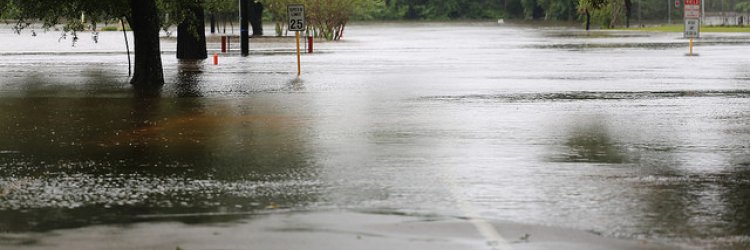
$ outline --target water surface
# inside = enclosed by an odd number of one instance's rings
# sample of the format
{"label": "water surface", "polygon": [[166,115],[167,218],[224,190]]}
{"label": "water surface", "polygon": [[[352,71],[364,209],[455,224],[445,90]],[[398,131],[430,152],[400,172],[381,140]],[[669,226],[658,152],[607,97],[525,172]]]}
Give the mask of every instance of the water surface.
{"label": "water surface", "polygon": [[[129,86],[122,33],[102,33],[97,44],[84,33],[74,47],[55,32],[17,35],[3,29],[0,55],[0,231],[23,232],[159,219],[171,220],[185,214],[237,214],[289,209],[295,210],[360,209],[465,217],[467,206],[487,219],[573,228],[624,239],[648,239],[686,246],[740,248],[750,245],[750,61],[744,53],[750,37],[744,34],[706,34],[695,49],[699,57],[686,57],[687,43],[679,34],[605,31],[585,32],[573,29],[474,23],[360,24],[349,27],[343,41],[318,43],[316,53],[303,55],[303,76],[297,80],[292,44],[255,45],[251,57],[222,56],[217,67],[208,61],[179,62],[172,53],[164,53],[166,84],[159,98],[135,98]],[[190,216],[189,222],[232,220],[232,216]],[[165,39],[163,48],[173,50],[174,44]]]}

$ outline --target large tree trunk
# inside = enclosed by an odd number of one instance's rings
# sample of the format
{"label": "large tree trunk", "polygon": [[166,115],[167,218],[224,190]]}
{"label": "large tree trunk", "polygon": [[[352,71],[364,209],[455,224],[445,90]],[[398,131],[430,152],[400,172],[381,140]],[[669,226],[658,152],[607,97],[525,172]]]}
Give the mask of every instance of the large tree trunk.
{"label": "large tree trunk", "polygon": [[158,14],[155,0],[130,0],[131,16],[128,18],[134,34],[135,60],[134,73],[130,83],[138,88],[151,88],[163,86],[164,81],[159,40],[159,25]]}
{"label": "large tree trunk", "polygon": [[191,5],[188,10],[193,15],[190,15],[178,25],[177,44],[177,59],[207,59],[205,28],[205,18],[204,9],[197,2],[195,5]]}
{"label": "large tree trunk", "polygon": [[250,19],[250,23],[252,27],[252,35],[255,36],[262,36],[263,34],[262,20],[263,6],[260,2],[252,2],[249,7]]}

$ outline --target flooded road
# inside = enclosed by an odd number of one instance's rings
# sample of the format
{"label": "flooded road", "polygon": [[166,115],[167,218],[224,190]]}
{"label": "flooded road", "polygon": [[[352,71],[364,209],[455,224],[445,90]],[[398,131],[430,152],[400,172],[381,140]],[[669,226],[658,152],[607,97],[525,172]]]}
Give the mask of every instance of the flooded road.
{"label": "flooded road", "polygon": [[[705,33],[695,49],[698,57],[686,57],[687,43],[680,34],[609,31],[582,32],[576,29],[476,23],[364,24],[350,26],[343,41],[317,43],[315,54],[302,54],[302,78],[296,79],[293,43],[253,43],[251,56],[243,58],[233,52],[220,58],[219,66],[208,61],[178,62],[171,51],[164,54],[166,84],[159,98],[134,98],[130,88],[121,32],[102,33],[97,44],[84,32],[74,47],[69,38],[59,41],[57,32],[13,35],[11,30],[1,30],[0,69],[0,231],[18,233],[148,221],[176,220],[191,223],[233,221],[244,214],[280,211],[365,211],[480,218],[575,229],[614,238],[654,241],[684,247],[745,249],[750,243],[750,60],[746,52],[750,44],[750,34]],[[173,51],[175,43],[166,39],[162,48]]]}

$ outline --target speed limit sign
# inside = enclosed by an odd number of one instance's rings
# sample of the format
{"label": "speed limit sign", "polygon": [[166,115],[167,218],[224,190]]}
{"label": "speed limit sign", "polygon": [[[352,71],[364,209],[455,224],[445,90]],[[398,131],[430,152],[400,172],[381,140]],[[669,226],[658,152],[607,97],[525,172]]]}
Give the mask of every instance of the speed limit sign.
{"label": "speed limit sign", "polygon": [[304,5],[300,4],[291,4],[287,6],[288,12],[288,31],[304,31],[306,26],[305,24]]}

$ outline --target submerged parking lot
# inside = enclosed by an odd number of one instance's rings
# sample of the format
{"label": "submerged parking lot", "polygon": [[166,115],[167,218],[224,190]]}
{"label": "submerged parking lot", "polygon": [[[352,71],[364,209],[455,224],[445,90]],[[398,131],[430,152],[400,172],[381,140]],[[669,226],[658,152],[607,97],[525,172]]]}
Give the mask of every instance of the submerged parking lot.
{"label": "submerged parking lot", "polygon": [[[253,223],[256,214],[297,216],[320,211],[307,222],[313,229],[332,213],[361,220],[361,214],[394,214],[423,218],[468,218],[569,229],[629,241],[644,241],[680,247],[744,249],[750,242],[750,61],[747,55],[750,35],[743,33],[704,33],[694,50],[699,56],[686,57],[688,42],[678,33],[619,31],[581,31],[575,28],[486,23],[386,23],[352,25],[341,42],[317,42],[315,54],[302,54],[302,76],[297,78],[293,44],[284,41],[251,43],[251,56],[242,58],[235,52],[220,56],[220,63],[176,61],[173,40],[163,39],[166,84],[157,98],[136,98],[128,83],[128,69],[121,32],[103,32],[96,43],[84,32],[74,47],[70,37],[58,41],[58,32],[14,35],[11,30],[0,30],[0,157],[0,231],[15,236],[0,239],[0,244],[18,249],[41,247],[26,238],[45,239],[37,232],[76,230],[135,223]],[[510,247],[524,248],[523,233],[504,235]],[[256,221],[272,223],[275,217]]]}

